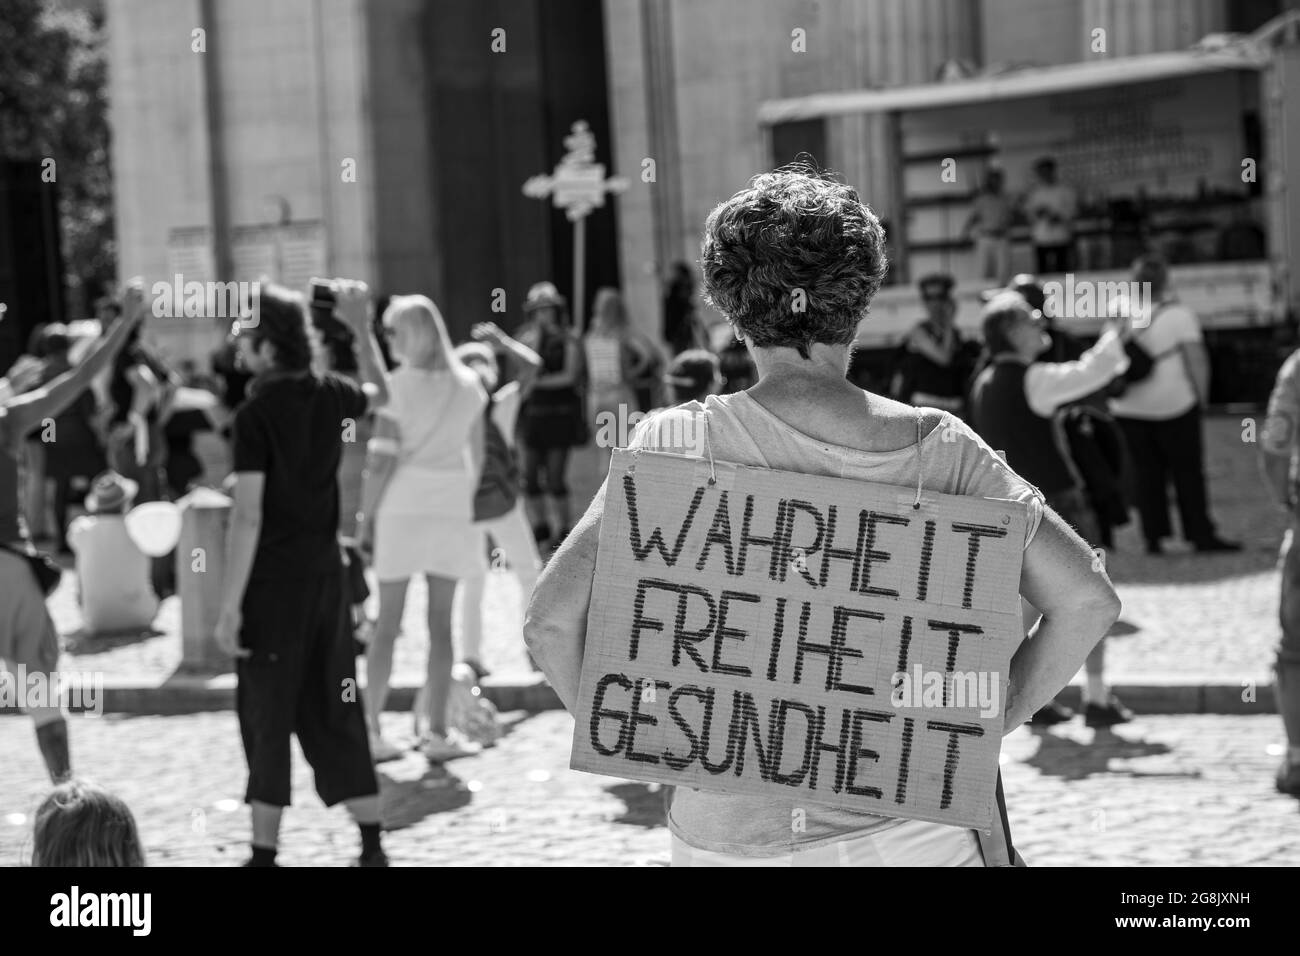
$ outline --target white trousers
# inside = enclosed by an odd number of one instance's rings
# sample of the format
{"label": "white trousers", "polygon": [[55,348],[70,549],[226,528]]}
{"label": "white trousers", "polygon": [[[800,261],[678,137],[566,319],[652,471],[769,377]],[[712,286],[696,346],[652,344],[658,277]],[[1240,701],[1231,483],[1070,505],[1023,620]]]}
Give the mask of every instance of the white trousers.
{"label": "white trousers", "polygon": [[[475,528],[490,536],[519,582],[522,597],[525,607],[541,570],[541,561],[521,497],[509,513],[497,518],[475,523]],[[482,646],[482,607],[486,575],[481,573],[459,579],[456,600],[460,619],[461,658],[481,660]],[[493,567],[497,566],[497,560],[494,556]]]}

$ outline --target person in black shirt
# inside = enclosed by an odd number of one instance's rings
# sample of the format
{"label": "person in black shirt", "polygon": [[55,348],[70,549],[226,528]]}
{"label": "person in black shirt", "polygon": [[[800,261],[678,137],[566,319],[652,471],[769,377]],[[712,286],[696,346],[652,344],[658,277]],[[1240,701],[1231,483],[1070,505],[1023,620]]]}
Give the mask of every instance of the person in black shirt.
{"label": "person in black shirt", "polygon": [[380,843],[380,805],[362,705],[356,690],[354,649],[338,534],[340,514],[337,474],[348,426],[388,399],[378,348],[369,326],[367,293],[364,284],[341,281],[338,311],[369,347],[360,351],[362,386],[334,373],[313,374],[307,316],[300,296],[275,286],[261,285],[259,319],[239,334],[240,360],[255,377],[233,426],[234,504],[230,520],[227,563],[216,640],[238,663],[237,711],[250,775],[246,795],[253,815],[252,857],[246,865],[274,865],[282,808],[290,803],[290,735],[294,733],[315,773],[316,788],[326,806],[344,801],[361,828],[361,866],[388,865]]}
{"label": "person in black shirt", "polygon": [[703,346],[704,338],[695,304],[694,280],[690,267],[685,262],[679,261],[673,264],[669,277],[663,305],[664,323],[664,336],[673,355]]}
{"label": "person in black shirt", "polygon": [[894,399],[916,406],[940,408],[959,416],[964,415],[967,386],[980,352],[977,344],[964,338],[955,326],[956,304],[952,292],[955,282],[949,274],[938,273],[924,276],[917,285],[928,316],[910,331],[900,350],[891,390]]}

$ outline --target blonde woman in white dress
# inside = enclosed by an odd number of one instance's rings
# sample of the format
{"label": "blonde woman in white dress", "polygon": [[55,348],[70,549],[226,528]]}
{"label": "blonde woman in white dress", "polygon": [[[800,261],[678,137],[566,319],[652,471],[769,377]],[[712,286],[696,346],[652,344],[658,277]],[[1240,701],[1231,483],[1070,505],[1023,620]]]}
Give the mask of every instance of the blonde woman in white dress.
{"label": "blonde woman in white dress", "polygon": [[475,752],[478,748],[446,725],[452,663],[452,609],[458,579],[486,570],[481,531],[473,526],[473,500],[481,467],[483,414],[488,399],[477,375],[455,356],[442,316],[427,296],[394,296],[382,319],[394,354],[403,364],[389,376],[390,403],[377,415],[363,490],[360,535],[363,547],[373,550],[373,569],[379,584],[380,614],[367,654],[367,711],[375,760],[393,759],[401,751],[380,737],[380,722],[391,673],[393,646],[401,624],[409,582],[413,575],[425,575],[428,591],[429,658],[426,685],[421,697],[429,709],[416,720],[429,728],[419,748],[430,761],[439,762]]}

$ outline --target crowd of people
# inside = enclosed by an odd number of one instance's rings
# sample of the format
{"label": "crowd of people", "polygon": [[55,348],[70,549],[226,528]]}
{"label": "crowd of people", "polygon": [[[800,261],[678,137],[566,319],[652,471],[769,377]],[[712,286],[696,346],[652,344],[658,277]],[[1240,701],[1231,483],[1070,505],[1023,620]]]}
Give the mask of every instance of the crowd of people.
{"label": "crowd of people", "polygon": [[[457,346],[437,305],[423,294],[375,300],[360,281],[314,280],[309,296],[263,284],[257,324],[239,324],[213,362],[230,420],[208,420],[229,435],[232,508],[216,641],[236,662],[238,720],[248,767],[252,865],[275,865],[282,811],[290,802],[290,737],[296,734],[325,804],[345,803],[360,829],[359,866],[386,866],[375,764],[402,754],[380,725],[411,578],[425,578],[429,665],[416,710],[420,751],[435,764],[476,752],[481,744],[449,718],[458,657],[477,681],[487,675],[482,652],[482,604],[491,555],[507,561],[531,605],[523,638],[566,707],[575,706],[603,496],[576,523],[568,476],[572,450],[590,442],[601,416],[653,411],[629,438],[634,447],[700,454],[673,444],[678,416],[704,416],[715,456],[751,465],[1022,501],[1030,513],[1022,585],[1028,643],[1012,658],[1006,727],[1071,719],[1053,697],[1083,666],[1085,723],[1106,728],[1132,717],[1103,679],[1104,638],[1120,607],[1098,556],[1135,503],[1149,554],[1160,555],[1171,532],[1167,486],[1174,484],[1183,535],[1199,553],[1233,550],[1208,516],[1200,422],[1208,397],[1208,366],[1195,315],[1177,301],[1160,258],[1143,255],[1133,274],[1155,292],[1149,315],[1116,314],[1090,348],[1058,329],[1034,276],[1018,276],[986,297],[979,342],[956,328],[952,277],[931,274],[918,282],[926,316],[899,347],[890,397],[863,390],[850,379],[853,337],[886,269],[884,230],[852,189],[800,169],[764,174],[709,215],[702,253],[705,290],[733,334],[718,352],[706,348],[689,266],[675,267],[665,300],[665,346],[639,331],[617,289],[597,291],[590,330],[573,329],[564,296],[548,281],[529,289],[515,334],[483,321]],[[46,419],[67,422],[41,464],[66,507],[73,478],[89,476],[88,516],[69,523],[65,539],[83,565],[82,595],[96,594],[106,553],[130,543],[121,521],[131,502],[177,494],[166,433],[186,381],[142,343],[143,289],[130,285],[101,337],[75,363],[58,328],[43,330],[36,363],[20,363],[0,385],[0,546],[0,658],[47,671],[57,666],[58,637],[45,606],[39,554],[21,520],[20,462]],[[812,807],[806,836],[790,836],[790,806],[774,799],[676,789],[669,802],[674,862],[697,865],[814,857],[835,846],[840,859],[983,865],[977,836],[957,828]],[[134,822],[100,792],[66,784],[37,817],[52,835],[51,816],[95,804],[130,843]],[[55,706],[31,715],[51,779],[71,775],[66,719]],[[378,617],[365,644],[365,694],[339,694],[356,680],[357,612],[367,589],[360,563],[378,585]],[[153,615],[166,584],[134,594],[134,620]],[[1298,408],[1294,360],[1274,404]],[[97,413],[91,381],[107,372],[109,412]],[[1278,785],[1300,791],[1294,746]],[[808,312],[787,309],[788,288],[807,288]],[[1285,698],[1296,668],[1294,648],[1285,655]]]}
{"label": "crowd of people", "polygon": [[[433,763],[475,753],[482,744],[453,721],[453,633],[473,681],[484,679],[482,620],[489,556],[510,567],[526,601],[548,551],[566,536],[572,521],[567,474],[571,449],[590,442],[600,415],[652,410],[669,396],[696,398],[722,388],[723,379],[694,312],[689,268],[677,269],[665,299],[683,349],[677,359],[632,326],[618,290],[600,289],[586,335],[571,329],[566,301],[549,281],[534,284],[523,305],[524,321],[514,337],[490,321],[474,325],[470,341],[454,346],[438,307],[424,295],[395,296],[375,303],[362,283],[314,279],[307,298],[270,284],[259,292],[257,323],[234,322],[229,340],[213,355],[211,379],[181,374],[144,342],[145,300],[138,282],[100,314],[105,334],[73,362],[71,336],[60,326],[41,327],[31,350],[0,383],[5,433],[21,437],[0,456],[5,552],[0,568],[15,585],[13,623],[0,657],[49,673],[58,659],[58,636],[43,603],[59,572],[39,546],[75,554],[84,629],[92,636],[146,630],[171,587],[170,555],[151,561],[134,542],[125,519],[135,504],[180,497],[208,470],[168,428],[178,417],[199,410],[203,427],[222,433],[229,441],[231,518],[215,641],[236,661],[240,727],[248,762],[253,864],[273,863],[281,810],[288,802],[288,740],[296,733],[327,803],[346,803],[362,831],[361,865],[383,865],[374,765],[405,752],[384,737],[380,723],[411,577],[425,580],[429,653],[426,683],[417,700],[418,749]],[[57,781],[70,775],[66,723],[57,707],[33,715],[49,775]],[[365,653],[365,702],[341,700],[336,688],[355,677],[357,649]],[[367,629],[358,610],[368,591],[361,563],[378,585],[378,616]],[[73,482],[86,490],[83,515],[69,519]],[[48,481],[56,485],[53,523],[39,495]],[[26,580],[37,563],[54,580]],[[52,420],[57,431],[41,436],[33,426]],[[212,402],[193,400],[206,387]]]}

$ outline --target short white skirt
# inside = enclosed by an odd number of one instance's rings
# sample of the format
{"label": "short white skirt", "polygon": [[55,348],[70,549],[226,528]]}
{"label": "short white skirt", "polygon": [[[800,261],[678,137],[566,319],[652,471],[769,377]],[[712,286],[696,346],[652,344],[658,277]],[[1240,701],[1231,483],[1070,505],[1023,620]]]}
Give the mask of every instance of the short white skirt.
{"label": "short white skirt", "polygon": [[379,581],[403,580],[418,574],[433,575],[454,580],[487,572],[487,558],[483,531],[472,522],[474,485],[469,476],[462,472],[435,472],[399,468],[390,481],[375,515],[373,569]]}

